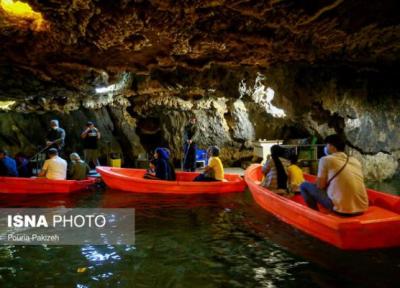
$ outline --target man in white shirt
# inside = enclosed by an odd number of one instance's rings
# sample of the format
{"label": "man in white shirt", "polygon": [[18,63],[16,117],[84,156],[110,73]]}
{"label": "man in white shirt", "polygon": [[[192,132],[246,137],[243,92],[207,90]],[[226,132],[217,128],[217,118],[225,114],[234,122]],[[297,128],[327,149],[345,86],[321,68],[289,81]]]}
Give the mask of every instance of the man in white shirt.
{"label": "man in white shirt", "polygon": [[67,170],[67,163],[65,160],[58,156],[58,152],[56,148],[49,148],[48,153],[49,159],[45,161],[41,171],[38,176],[41,177],[46,177],[47,179],[58,180],[66,180]]}
{"label": "man in white shirt", "polygon": [[328,155],[320,159],[318,172],[318,176],[316,184],[305,182],[300,187],[302,196],[309,207],[318,210],[317,202],[326,208],[341,214],[349,215],[362,213],[368,209],[368,196],[365,187],[361,164],[358,160],[345,154],[344,152],[345,146],[345,140],[337,134],[328,136],[325,140],[327,144],[325,150]]}

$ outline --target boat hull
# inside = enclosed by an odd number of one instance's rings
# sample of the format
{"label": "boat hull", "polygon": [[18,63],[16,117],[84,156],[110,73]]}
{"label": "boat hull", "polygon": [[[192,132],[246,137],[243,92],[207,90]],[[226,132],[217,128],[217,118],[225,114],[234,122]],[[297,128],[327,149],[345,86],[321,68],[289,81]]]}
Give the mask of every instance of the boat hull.
{"label": "boat hull", "polygon": [[43,178],[29,178],[7,177],[0,177],[0,193],[19,194],[43,194],[66,193],[71,193],[80,191],[88,189],[90,185],[94,184],[96,181],[96,179],[92,178],[85,180],[78,181],[74,180],[51,180]]}
{"label": "boat hull", "polygon": [[[301,196],[297,195],[290,199],[279,195],[259,185],[259,179],[261,179],[261,169],[260,165],[252,165],[245,171],[245,180],[256,202],[263,208],[285,222],[303,231],[308,234],[342,249],[360,250],[365,249],[391,247],[400,246],[400,197],[379,192],[372,190],[368,190],[370,202],[370,207],[363,215],[350,217],[340,216],[334,213],[322,210],[322,212],[316,211],[307,207],[304,202]],[[306,176],[307,180],[314,180],[315,178],[311,176]]]}
{"label": "boat hull", "polygon": [[246,185],[243,179],[238,175],[226,174],[225,178],[229,181],[225,182],[218,181],[214,182],[195,182],[191,181],[200,173],[184,172],[176,172],[177,181],[148,180],[143,178],[146,171],[143,169],[117,168],[109,167],[97,167],[96,169],[108,187],[114,189],[128,192],[143,193],[181,194],[214,194],[238,192],[243,192]]}

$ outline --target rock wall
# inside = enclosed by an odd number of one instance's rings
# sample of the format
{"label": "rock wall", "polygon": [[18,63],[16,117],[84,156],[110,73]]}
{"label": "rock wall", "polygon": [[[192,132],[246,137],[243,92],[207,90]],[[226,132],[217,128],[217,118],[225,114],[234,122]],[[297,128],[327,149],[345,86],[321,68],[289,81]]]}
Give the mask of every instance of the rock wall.
{"label": "rock wall", "polygon": [[79,149],[79,133],[86,119],[97,119],[107,141],[123,152],[128,163],[145,150],[149,151],[156,145],[169,145],[176,159],[180,158],[182,128],[191,113],[198,116],[201,128],[201,147],[216,143],[223,147],[223,158],[229,165],[250,158],[252,139],[299,138],[315,135],[321,138],[332,132],[342,133],[347,137],[349,144],[364,160],[391,163],[380,178],[389,177],[396,166],[400,151],[398,124],[399,92],[395,69],[400,59],[400,24],[396,0],[368,1],[357,0],[307,1],[284,0],[248,1],[158,1],[101,1],[87,0],[65,1],[56,0],[48,1],[26,0],[36,16],[23,15],[0,5],[0,112],[1,126],[0,145],[16,150],[35,151],[42,142],[44,128],[51,117],[60,117],[68,131],[70,149]]}
{"label": "rock wall", "polygon": [[315,135],[321,140],[330,133],[341,133],[345,135],[354,154],[363,162],[367,178],[382,179],[390,177],[397,171],[400,146],[397,88],[391,78],[382,83],[380,79],[374,79],[374,73],[344,70],[321,67],[315,69],[300,65],[282,65],[266,69],[235,69],[216,66],[202,73],[175,70],[171,72],[157,71],[150,75],[139,75],[124,72],[105,83],[106,87],[114,87],[109,91],[97,93],[95,89],[84,92],[74,90],[51,80],[39,80],[25,70],[18,77],[26,83],[18,90],[15,83],[3,74],[2,99],[17,101],[1,113],[0,145],[14,152],[21,150],[32,155],[42,143],[49,120],[55,117],[59,119],[68,134],[67,143],[68,151],[82,151],[79,135],[87,120],[94,120],[103,134],[101,149],[104,155],[110,150],[123,153],[126,165],[133,165],[138,155],[152,150],[159,145],[168,146],[177,163],[182,156],[182,140],[183,128],[192,114],[197,116],[200,132],[199,147],[204,149],[210,145],[222,146],[222,157],[226,165],[238,165],[243,160],[250,161],[252,157],[252,141],[256,139],[280,139],[303,138]]}

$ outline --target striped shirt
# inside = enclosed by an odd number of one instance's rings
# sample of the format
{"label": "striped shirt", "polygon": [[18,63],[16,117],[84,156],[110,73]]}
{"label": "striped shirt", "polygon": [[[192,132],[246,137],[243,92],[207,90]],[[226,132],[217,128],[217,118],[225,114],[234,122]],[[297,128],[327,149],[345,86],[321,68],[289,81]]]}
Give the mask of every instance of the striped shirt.
{"label": "striped shirt", "polygon": [[[277,170],[274,162],[272,158],[268,160],[267,160],[263,167],[262,168],[262,172],[266,175],[261,183],[261,186],[271,189],[278,189],[278,187]],[[285,171],[287,175],[287,168],[289,167],[290,163],[287,159],[283,158],[278,158],[280,159],[285,170]]]}

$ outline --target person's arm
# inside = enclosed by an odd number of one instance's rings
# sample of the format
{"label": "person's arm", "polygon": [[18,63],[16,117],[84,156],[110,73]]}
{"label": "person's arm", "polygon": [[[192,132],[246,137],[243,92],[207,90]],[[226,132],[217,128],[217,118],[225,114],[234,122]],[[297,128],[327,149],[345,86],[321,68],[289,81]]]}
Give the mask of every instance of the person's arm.
{"label": "person's arm", "polygon": [[187,124],[184,128],[183,140],[185,143],[189,141],[189,130],[190,128]]}
{"label": "person's arm", "polygon": [[48,162],[47,159],[44,163],[44,164],[39,174],[37,175],[40,177],[45,177],[48,169]]}
{"label": "person's arm", "polygon": [[270,172],[271,168],[270,161],[274,161],[271,159],[269,161],[268,159],[262,168],[262,172],[265,174],[268,174]]}
{"label": "person's arm", "polygon": [[319,162],[318,174],[317,178],[316,185],[318,189],[323,189],[327,188],[328,170],[327,159],[326,157],[322,157]]}
{"label": "person's arm", "polygon": [[211,158],[208,164],[204,169],[205,170],[204,173],[206,174],[211,171],[214,171],[214,168],[216,165],[217,164],[214,158]]}
{"label": "person's arm", "polygon": [[197,124],[198,123],[196,123],[193,128],[194,131],[193,132],[192,138],[190,139],[191,141],[196,143],[198,139],[199,134],[199,130]]}
{"label": "person's arm", "polygon": [[81,133],[81,138],[84,139],[86,138],[88,133],[90,130],[90,128],[88,128]]}
{"label": "person's arm", "polygon": [[66,133],[64,129],[60,128],[60,133],[61,131],[60,138],[61,140],[59,141],[63,143],[65,141]]}
{"label": "person's arm", "polygon": [[96,128],[95,127],[97,134],[97,139],[100,139],[101,138],[101,134],[99,130]]}
{"label": "person's arm", "polygon": [[212,171],[212,167],[208,166],[207,166],[205,167],[204,168],[204,172],[206,173],[210,171],[211,169]]}
{"label": "person's arm", "polygon": [[50,138],[49,135],[50,135],[50,131],[49,131],[46,136],[45,139],[46,146],[49,146],[53,144],[52,140],[51,142],[49,138]]}

